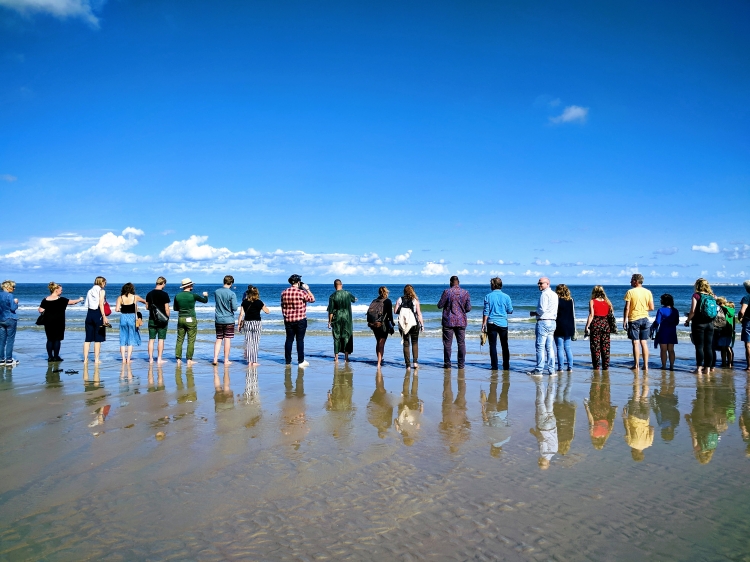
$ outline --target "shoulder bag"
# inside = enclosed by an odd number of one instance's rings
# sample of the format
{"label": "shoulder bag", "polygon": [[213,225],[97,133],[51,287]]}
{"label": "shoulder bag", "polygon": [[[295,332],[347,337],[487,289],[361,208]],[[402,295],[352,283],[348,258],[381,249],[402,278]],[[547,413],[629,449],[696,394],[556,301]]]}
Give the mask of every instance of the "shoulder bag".
{"label": "shoulder bag", "polygon": [[611,308],[610,309],[607,316],[607,320],[610,334],[615,334],[617,333],[617,329],[616,320],[613,312]]}

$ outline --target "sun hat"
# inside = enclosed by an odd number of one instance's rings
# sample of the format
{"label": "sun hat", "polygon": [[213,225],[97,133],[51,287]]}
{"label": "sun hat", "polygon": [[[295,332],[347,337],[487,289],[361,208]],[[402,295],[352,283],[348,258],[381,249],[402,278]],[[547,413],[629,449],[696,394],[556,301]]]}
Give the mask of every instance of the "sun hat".
{"label": "sun hat", "polygon": [[184,278],[182,280],[180,288],[183,289],[194,284],[190,278]]}

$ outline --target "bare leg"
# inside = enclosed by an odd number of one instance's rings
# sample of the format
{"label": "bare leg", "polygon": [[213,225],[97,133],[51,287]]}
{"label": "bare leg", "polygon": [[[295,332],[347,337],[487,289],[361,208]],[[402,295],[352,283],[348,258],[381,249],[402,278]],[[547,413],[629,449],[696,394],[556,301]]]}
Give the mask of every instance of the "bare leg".
{"label": "bare leg", "polygon": [[127,362],[130,363],[131,361],[132,356],[133,346],[127,346]]}
{"label": "bare leg", "polygon": [[224,343],[224,364],[227,365],[231,364],[230,358],[231,342],[232,340],[228,338],[225,338]]}
{"label": "bare leg", "polygon": [[640,340],[642,350],[643,358],[643,366],[644,370],[648,371],[649,349],[649,340]]}
{"label": "bare leg", "polygon": [[158,343],[158,356],[157,361],[158,363],[162,363],[164,362],[162,356],[163,356],[164,344],[164,340],[159,338]]}
{"label": "bare leg", "polygon": [[99,342],[94,342],[95,363],[98,364],[100,361],[99,356],[100,358],[100,351],[101,343]]}
{"label": "bare leg", "polygon": [[86,363],[88,362],[88,359],[90,347],[90,342],[84,342],[83,347],[83,362]]}
{"label": "bare leg", "polygon": [[216,339],[214,346],[214,354],[212,364],[216,365],[218,362],[219,351],[220,351],[222,340],[218,339]]}
{"label": "bare leg", "polygon": [[670,367],[670,369],[674,370],[675,356],[676,358],[674,344],[668,344],[668,352]]}
{"label": "bare leg", "polygon": [[[153,344],[154,340],[149,339],[148,343],[148,347],[149,363],[153,363],[153,349],[154,345]],[[161,339],[160,342],[161,344]]]}
{"label": "bare leg", "polygon": [[662,370],[666,369],[668,350],[668,344],[660,344],[660,348],[661,368]]}
{"label": "bare leg", "polygon": [[640,340],[632,340],[633,353],[634,359],[634,363],[631,369],[639,369],[640,357]]}

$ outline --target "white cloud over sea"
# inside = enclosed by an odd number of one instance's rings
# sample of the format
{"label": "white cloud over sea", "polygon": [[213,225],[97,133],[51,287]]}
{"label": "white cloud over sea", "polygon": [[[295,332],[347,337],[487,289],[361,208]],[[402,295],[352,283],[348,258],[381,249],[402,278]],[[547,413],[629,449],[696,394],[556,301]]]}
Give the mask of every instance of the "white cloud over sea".
{"label": "white cloud over sea", "polygon": [[[556,262],[546,258],[535,258],[529,262],[533,269],[507,269],[508,265],[519,265],[518,261],[498,259],[475,259],[456,266],[446,259],[416,259],[411,249],[386,255],[374,251],[361,253],[333,252],[309,252],[302,249],[283,249],[263,250],[251,247],[238,248],[212,243],[208,236],[195,234],[170,240],[163,231],[151,233],[149,238],[142,229],[129,226],[120,232],[110,231],[95,235],[66,232],[44,237],[35,237],[13,244],[4,241],[0,250],[0,267],[9,277],[25,281],[56,277],[78,278],[99,275],[120,278],[126,274],[133,279],[151,278],[155,275],[177,275],[209,278],[217,275],[250,273],[274,281],[284,280],[290,273],[298,273],[317,280],[339,277],[366,282],[378,279],[410,278],[415,281],[438,282],[453,274],[460,275],[465,282],[485,281],[491,277],[513,277],[524,282],[544,275],[556,278],[552,282],[569,282],[579,279],[594,282],[624,282],[632,273],[641,272],[653,279],[688,279],[697,274],[698,263],[687,264],[650,262],[640,265],[620,263],[596,264],[573,261]],[[744,276],[742,261],[749,258],[750,246],[741,243],[733,248],[720,249],[718,243],[713,242],[695,251],[710,254],[719,253],[728,265],[737,264],[731,271],[725,266],[712,277],[716,279],[736,279]],[[685,272],[678,274],[675,268],[683,268]]]}

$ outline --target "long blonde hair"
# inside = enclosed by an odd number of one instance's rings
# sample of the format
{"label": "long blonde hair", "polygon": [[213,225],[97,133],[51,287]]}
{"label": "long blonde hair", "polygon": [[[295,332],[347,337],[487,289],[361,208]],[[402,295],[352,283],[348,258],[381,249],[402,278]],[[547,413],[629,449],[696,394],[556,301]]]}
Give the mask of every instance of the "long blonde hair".
{"label": "long blonde hair", "polygon": [[2,282],[2,289],[8,292],[10,292],[14,290],[16,283],[11,280],[7,280]]}
{"label": "long blonde hair", "polygon": [[564,284],[558,284],[555,291],[559,298],[566,300],[572,300],[571,294],[569,288]]}
{"label": "long blonde hair", "polygon": [[697,293],[702,293],[706,294],[713,295],[713,292],[709,283],[706,279],[700,278],[695,281],[694,288]]}
{"label": "long blonde hair", "polygon": [[609,305],[609,309],[613,311],[613,307],[611,301],[609,300],[603,287],[597,284],[592,290],[591,296],[591,300],[597,299],[601,299],[605,301]]}

